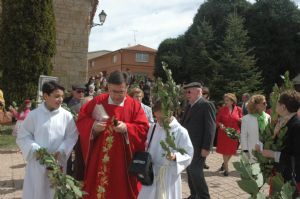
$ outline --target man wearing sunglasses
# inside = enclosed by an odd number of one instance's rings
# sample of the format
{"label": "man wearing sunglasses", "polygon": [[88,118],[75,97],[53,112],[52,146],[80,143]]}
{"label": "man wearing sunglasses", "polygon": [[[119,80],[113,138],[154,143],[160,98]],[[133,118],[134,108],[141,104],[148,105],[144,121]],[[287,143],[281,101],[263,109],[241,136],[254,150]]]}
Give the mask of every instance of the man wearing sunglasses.
{"label": "man wearing sunglasses", "polygon": [[202,84],[198,82],[193,82],[183,86],[185,93],[185,97],[188,102],[188,106],[185,111],[181,120],[181,125],[187,129],[194,148],[194,153],[193,158],[191,164],[187,168],[188,179],[188,183],[190,190],[191,194],[187,199],[209,199],[210,197],[208,187],[205,180],[203,171],[205,160],[208,155],[210,151],[211,146],[211,142],[215,133],[216,128],[215,117],[215,113],[214,106],[202,96]]}
{"label": "man wearing sunglasses", "polygon": [[[67,165],[67,174],[72,176],[76,179],[81,181],[83,180],[84,170],[84,166],[83,159],[81,151],[79,138],[73,150],[75,155],[71,155],[68,160]],[[67,104],[67,106],[77,114],[78,114],[80,109],[85,102],[84,96],[86,87],[83,85],[79,84],[76,84],[72,85],[72,91],[71,96],[64,99],[63,103]]]}
{"label": "man wearing sunglasses", "polygon": [[78,114],[80,109],[84,102],[84,97],[85,89],[86,89],[84,85],[79,84],[76,84],[72,85],[72,92],[71,96],[64,99],[63,103],[66,103],[68,107],[74,111],[74,112]]}

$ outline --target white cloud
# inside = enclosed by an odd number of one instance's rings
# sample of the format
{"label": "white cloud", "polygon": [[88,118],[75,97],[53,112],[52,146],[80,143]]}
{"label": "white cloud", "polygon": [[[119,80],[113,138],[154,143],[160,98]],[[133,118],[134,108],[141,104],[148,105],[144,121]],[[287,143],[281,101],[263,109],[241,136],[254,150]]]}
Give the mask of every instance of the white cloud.
{"label": "white cloud", "polygon": [[[129,45],[135,45],[134,36],[135,34],[136,43],[157,49],[159,44],[165,39],[170,37],[174,38],[184,33],[192,23],[195,14],[204,0],[125,0],[100,0],[94,20],[97,24],[99,22],[98,15],[103,9],[107,13],[107,17],[103,26],[97,26],[92,29],[89,38],[89,51],[104,50],[117,50],[128,46]],[[300,5],[300,0],[295,0],[296,4]],[[254,4],[255,0],[248,0],[250,2]]]}
{"label": "white cloud", "polygon": [[98,15],[103,8],[107,14],[107,18],[103,26],[99,27],[99,26],[92,28],[89,39],[89,51],[101,50],[105,49],[110,50],[115,50],[126,47],[129,45],[135,45],[134,34],[135,32],[136,43],[148,46],[148,47],[157,48],[160,42],[165,39],[171,37],[176,37],[181,34],[183,34],[192,23],[193,18],[197,11],[203,0],[153,0],[144,1],[138,0],[129,0],[125,1],[113,0],[104,0],[99,3],[96,15],[94,19],[95,23],[99,22]]}

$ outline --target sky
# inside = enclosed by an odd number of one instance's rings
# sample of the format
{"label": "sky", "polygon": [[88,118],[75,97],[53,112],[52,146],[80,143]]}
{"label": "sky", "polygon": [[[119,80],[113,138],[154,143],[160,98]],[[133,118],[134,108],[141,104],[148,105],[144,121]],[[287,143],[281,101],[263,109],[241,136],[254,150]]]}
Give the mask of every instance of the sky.
{"label": "sky", "polygon": [[[138,44],[144,45],[151,48],[157,49],[160,43],[167,38],[175,38],[184,33],[192,23],[195,15],[198,9],[205,0],[125,0],[100,0],[98,6],[94,19],[94,23],[99,23],[98,15],[103,9],[107,15],[105,23],[101,26],[96,26],[92,28],[89,37],[89,52],[101,50],[109,50],[113,51]],[[294,0],[298,5],[300,8],[300,0]],[[253,3],[255,0],[248,0]]]}

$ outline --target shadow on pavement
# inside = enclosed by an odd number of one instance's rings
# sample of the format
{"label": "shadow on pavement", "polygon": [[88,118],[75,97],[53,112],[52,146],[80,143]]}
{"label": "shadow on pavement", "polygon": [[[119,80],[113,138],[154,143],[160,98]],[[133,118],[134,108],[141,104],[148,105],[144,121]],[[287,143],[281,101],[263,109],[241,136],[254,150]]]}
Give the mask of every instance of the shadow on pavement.
{"label": "shadow on pavement", "polygon": [[[205,170],[204,173],[205,177],[219,176],[223,176],[223,173],[218,171],[213,171]],[[235,171],[229,171],[229,176],[226,177],[233,177],[240,178],[240,176],[239,172]],[[226,178],[225,175],[224,177]]]}
{"label": "shadow on pavement", "polygon": [[23,168],[27,165],[24,163],[22,164],[21,164],[10,166],[11,169],[16,169]]}
{"label": "shadow on pavement", "polygon": [[17,153],[17,150],[0,150],[0,154],[10,154]]}
{"label": "shadow on pavement", "polygon": [[7,194],[12,193],[18,190],[21,190],[22,188],[23,179],[18,179],[20,180],[0,180],[0,195],[4,195]]}

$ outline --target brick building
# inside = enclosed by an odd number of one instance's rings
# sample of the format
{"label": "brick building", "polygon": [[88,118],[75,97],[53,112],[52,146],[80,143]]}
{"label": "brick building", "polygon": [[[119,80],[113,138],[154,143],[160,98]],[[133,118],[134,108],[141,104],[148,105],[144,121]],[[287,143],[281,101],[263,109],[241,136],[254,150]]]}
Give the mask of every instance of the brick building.
{"label": "brick building", "polygon": [[[135,75],[141,75],[153,78],[154,67],[155,63],[156,50],[142,45],[131,46],[133,47],[123,48],[112,52],[106,51],[88,52],[88,75],[90,76],[98,74],[99,72],[103,72],[108,74],[115,70],[119,70],[129,72]],[[98,52],[100,56],[91,56],[93,55],[97,55]]]}

